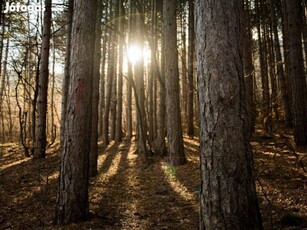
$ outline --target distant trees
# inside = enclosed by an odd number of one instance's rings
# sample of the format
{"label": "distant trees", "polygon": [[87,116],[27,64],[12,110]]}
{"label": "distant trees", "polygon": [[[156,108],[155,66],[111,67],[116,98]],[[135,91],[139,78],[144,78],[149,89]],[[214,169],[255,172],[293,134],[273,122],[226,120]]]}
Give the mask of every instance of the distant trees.
{"label": "distant trees", "polygon": [[[102,0],[98,1],[68,0],[65,12],[52,12],[51,0],[45,0],[46,12],[33,15],[19,12],[5,14],[0,10],[0,136],[2,142],[18,138],[28,158],[33,151],[33,158],[44,158],[48,143],[55,135],[53,124],[61,120],[60,143],[62,148],[61,171],[57,208],[57,221],[62,224],[87,218],[88,212],[88,176],[97,175],[98,139],[105,145],[125,140],[138,142],[138,150],[147,158],[154,154],[166,156],[169,164],[178,165],[186,163],[183,139],[184,134],[192,138],[200,131],[203,179],[202,192],[202,227],[216,228],[215,220],[230,228],[234,225],[261,228],[258,220],[251,218],[252,214],[257,216],[255,192],[252,180],[252,162],[249,139],[255,130],[255,124],[268,119],[293,128],[295,140],[298,145],[307,145],[307,122],[306,73],[305,69],[307,53],[306,10],[306,1],[266,0],[223,1],[163,0]],[[53,58],[52,87],[49,87],[49,58]],[[198,83],[195,82],[195,53],[198,57]],[[65,66],[64,74],[55,74],[61,62]],[[245,220],[240,222],[232,211],[236,211]],[[62,98],[61,114],[58,113],[60,93]],[[129,54],[131,46],[137,46],[139,50]],[[50,39],[52,39],[53,52],[49,53]],[[131,54],[136,60],[129,60]],[[197,24],[195,35],[194,20]],[[197,93],[199,104],[195,102]],[[210,197],[205,191],[215,195]],[[218,213],[225,214],[223,219]],[[4,9],[3,0],[0,5]],[[214,205],[209,207],[208,201]],[[66,45],[60,42],[66,40]]]}
{"label": "distant trees", "polygon": [[248,132],[249,128],[246,107],[245,88],[243,76],[243,71],[241,47],[242,38],[241,15],[241,1],[207,1],[197,0],[196,5],[196,43],[197,63],[200,130],[201,160],[200,229],[262,229],[262,225],[256,195],[253,173],[253,161]]}

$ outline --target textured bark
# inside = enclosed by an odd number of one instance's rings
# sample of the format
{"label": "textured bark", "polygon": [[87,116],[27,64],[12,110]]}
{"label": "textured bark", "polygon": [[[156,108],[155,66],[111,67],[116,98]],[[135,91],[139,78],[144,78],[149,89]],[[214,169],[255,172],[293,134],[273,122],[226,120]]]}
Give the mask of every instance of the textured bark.
{"label": "textured bark", "polygon": [[248,132],[249,126],[247,117],[245,92],[241,47],[242,43],[241,0],[228,1],[224,0],[197,0],[195,5],[196,11],[196,45],[199,107],[200,123],[201,165],[201,185],[200,202],[201,210],[200,229],[263,229],[259,216],[253,173],[252,156]]}
{"label": "textured bark", "polygon": [[95,36],[95,44],[94,59],[92,91],[92,117],[91,124],[92,122],[91,135],[91,140],[89,162],[89,177],[96,176],[98,172],[97,168],[98,152],[98,115],[99,93],[99,87],[100,71],[101,49],[101,32],[102,34],[101,28],[102,6],[102,2],[98,0],[97,7],[96,23]]}
{"label": "textured bark", "polygon": [[194,135],[194,64],[193,66],[194,58],[194,41],[195,37],[194,32],[194,1],[190,0],[189,1],[189,36],[188,40],[189,40],[188,61],[188,89],[187,110],[187,133],[189,137],[193,137]]}
{"label": "textured bark", "polygon": [[288,38],[289,52],[289,61],[290,67],[289,74],[289,81],[291,81],[292,101],[292,108],[294,124],[294,133],[295,141],[297,145],[307,145],[307,113],[306,102],[307,98],[306,83],[304,69],[304,64],[302,48],[301,34],[302,30],[301,5],[301,0],[294,0],[292,1],[286,1],[284,5],[287,16],[287,25],[289,34]]}
{"label": "textured bark", "polygon": [[64,147],[61,159],[60,180],[57,201],[57,214],[56,219],[58,224],[66,224],[74,222],[79,222],[87,219],[89,214],[88,187],[89,154],[90,150],[92,97],[92,86],[95,38],[95,21],[97,9],[95,0],[75,0],[72,32],[70,66],[70,82],[68,96],[68,107],[65,127],[66,129],[64,141]]}
{"label": "textured bark", "polygon": [[37,104],[37,120],[35,130],[35,146],[33,156],[34,160],[35,159],[45,158],[46,144],[46,127],[47,105],[48,85],[49,71],[49,67],[48,69],[49,61],[50,46],[51,28],[51,0],[45,0],[45,9],[44,16],[43,35],[42,44],[41,59],[39,81],[38,95]]}
{"label": "textured bark", "polygon": [[179,82],[178,59],[177,43],[176,18],[176,0],[163,0],[163,22],[164,42],[165,48],[164,52],[165,58],[165,71],[166,87],[166,117],[167,139],[167,147],[168,151],[167,155],[168,163],[173,165],[177,165],[184,164],[186,160],[184,152],[181,122],[180,106],[179,93]]}
{"label": "textured bark", "polygon": [[73,10],[74,0],[69,0],[68,5],[68,12],[67,19],[68,23],[67,25],[66,46],[65,61],[64,76],[62,88],[62,99],[61,116],[61,120],[60,139],[60,143],[63,148],[64,142],[65,124],[67,109],[68,92],[69,82],[69,69],[70,63],[71,43],[71,32],[72,28]]}

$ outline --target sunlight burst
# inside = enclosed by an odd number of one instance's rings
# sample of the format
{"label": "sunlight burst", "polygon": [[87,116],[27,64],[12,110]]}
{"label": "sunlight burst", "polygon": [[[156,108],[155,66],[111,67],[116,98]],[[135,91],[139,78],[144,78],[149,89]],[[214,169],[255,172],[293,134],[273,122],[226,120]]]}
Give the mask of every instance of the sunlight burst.
{"label": "sunlight burst", "polygon": [[143,60],[145,65],[149,64],[150,60],[150,58],[151,54],[149,49],[148,44],[145,44],[143,48],[140,46],[136,44],[132,44],[134,45],[129,46],[127,50],[127,57],[128,61],[132,63],[134,65],[140,61]]}
{"label": "sunlight burst", "polygon": [[137,63],[139,61],[143,58],[143,53],[141,47],[137,45],[133,45],[129,47],[127,52],[128,60],[133,64]]}

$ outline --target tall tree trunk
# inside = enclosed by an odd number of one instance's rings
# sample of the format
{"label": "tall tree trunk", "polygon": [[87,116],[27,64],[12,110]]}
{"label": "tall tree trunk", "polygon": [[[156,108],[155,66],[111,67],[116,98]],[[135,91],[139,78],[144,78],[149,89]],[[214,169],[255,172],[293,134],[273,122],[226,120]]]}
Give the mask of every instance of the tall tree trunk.
{"label": "tall tree trunk", "polygon": [[[117,98],[117,113],[116,120],[115,141],[117,142],[121,142],[122,140],[122,123],[123,93],[123,57],[124,59],[123,53],[124,39],[122,34],[121,33],[118,37],[118,63],[118,77]],[[119,16],[118,25],[119,31],[124,32],[124,12],[123,1],[119,0]]]}
{"label": "tall tree trunk", "polygon": [[289,52],[289,58],[290,70],[289,81],[291,81],[292,101],[292,108],[294,123],[294,133],[295,141],[297,145],[307,145],[307,113],[306,102],[307,98],[306,83],[304,69],[304,64],[302,48],[301,34],[302,30],[301,5],[301,0],[293,0],[291,1],[286,1],[285,4],[286,9],[285,10],[287,15],[288,29],[289,34],[288,38]]}
{"label": "tall tree trunk", "polygon": [[65,129],[66,127],[63,152],[61,158],[60,178],[57,201],[56,218],[58,224],[67,224],[82,221],[87,219],[89,215],[88,186],[89,158],[91,133],[92,87],[92,81],[95,41],[95,26],[97,9],[95,0],[75,0],[72,30],[70,66],[70,83],[68,96],[69,100]]}
{"label": "tall tree trunk", "polygon": [[[106,69],[105,71],[106,63],[106,57],[107,51],[110,46],[110,42],[109,42],[107,47],[108,35],[109,30],[107,25],[104,25],[104,29],[103,30],[104,34],[103,38],[101,63],[100,80],[99,107],[99,121],[98,132],[99,136],[102,136],[103,134],[104,111],[105,109],[105,87]],[[109,1],[106,1],[106,3],[104,7],[104,14],[109,15],[111,14],[109,12],[108,14],[109,5]]]}
{"label": "tall tree trunk", "polygon": [[[7,36],[6,41],[6,45],[4,54],[3,65],[3,70],[1,72],[1,76],[0,74],[1,79],[0,84],[0,112],[4,112],[2,110],[4,93],[5,89],[6,81],[7,70],[8,56],[9,50],[10,38],[11,37]],[[1,56],[0,58],[2,58]]]}
{"label": "tall tree trunk", "polygon": [[94,62],[93,70],[92,103],[92,118],[91,122],[92,126],[91,131],[91,139],[89,159],[89,176],[91,177],[96,176],[98,172],[97,168],[98,152],[98,115],[99,93],[99,87],[100,71],[101,49],[101,35],[102,31],[101,29],[102,7],[102,2],[98,0],[97,7],[97,11],[96,20],[95,27],[96,25],[95,34],[95,39]]}
{"label": "tall tree trunk", "polygon": [[[137,112],[138,140],[138,145],[139,151],[143,156],[147,157],[147,148],[146,144],[147,138],[147,125],[146,121],[145,102],[145,95],[144,76],[145,72],[144,71],[144,59],[142,58],[135,64],[134,69],[134,73],[136,89],[136,96],[135,100],[137,100],[136,104],[138,104],[139,108],[139,112]],[[136,31],[135,39],[136,45],[137,43],[143,52],[144,46],[144,33],[143,29],[144,17],[141,15],[144,13],[143,6],[137,9],[138,13],[136,17],[136,23],[135,27]]]}
{"label": "tall tree trunk", "polygon": [[60,142],[62,148],[64,144],[65,128],[65,123],[67,110],[68,98],[69,77],[70,56],[71,52],[71,34],[72,26],[73,12],[74,0],[69,0],[68,3],[68,14],[67,18],[68,24],[67,22],[66,47],[65,60],[64,77],[62,85],[62,97],[61,118],[60,140]]}
{"label": "tall tree trunk", "polygon": [[[106,92],[105,105],[105,109],[103,119],[103,141],[104,145],[108,145],[109,143],[109,123],[110,111],[112,95],[112,88],[115,69],[115,59],[116,57],[114,52],[115,48],[115,33],[112,29],[110,32],[109,39],[108,60],[107,81]],[[110,1],[110,18],[116,18],[116,12],[113,12],[113,6]]]}
{"label": "tall tree trunk", "polygon": [[[262,0],[257,0],[255,1],[257,14],[258,16],[257,29],[258,39],[259,51],[260,67],[261,73],[262,93],[262,102],[263,106],[264,116],[268,116],[270,112],[270,94],[269,89],[268,72],[267,65],[266,52],[265,31],[263,27],[262,21],[260,13],[262,12]],[[262,37],[262,30],[264,35]]]}
{"label": "tall tree trunk", "polygon": [[244,45],[243,52],[243,63],[244,75],[246,90],[247,105],[247,109],[250,127],[250,136],[255,131],[256,111],[254,96],[254,69],[252,53],[252,36],[250,24],[250,8],[249,1],[245,0],[244,17],[245,24],[244,25],[244,35],[243,40],[244,38],[243,45]]}
{"label": "tall tree trunk", "polygon": [[166,58],[165,58],[166,100],[166,119],[168,156],[167,155],[168,161],[171,165],[177,165],[184,164],[186,160],[184,152],[182,132],[181,121],[180,107],[179,92],[179,82],[178,59],[177,43],[176,6],[176,0],[163,0],[163,27],[165,48],[164,53]]}
{"label": "tall tree trunk", "polygon": [[194,32],[194,0],[189,0],[189,38],[188,63],[188,89],[187,110],[187,133],[189,137],[193,137],[194,135],[194,63],[193,65],[194,59],[194,41],[195,37]]}
{"label": "tall tree trunk", "polygon": [[155,100],[154,96],[154,92],[155,88],[154,87],[154,83],[156,79],[156,69],[154,64],[156,57],[156,35],[155,30],[156,32],[156,26],[155,22],[156,18],[155,4],[156,0],[151,0],[151,29],[152,41],[151,58],[150,73],[148,77],[148,122],[149,126],[148,129],[149,137],[149,141],[153,141],[155,137],[154,122],[154,112],[155,114],[154,105],[154,100]]}
{"label": "tall tree trunk", "polygon": [[35,146],[33,156],[34,160],[35,159],[45,158],[46,144],[46,126],[47,104],[48,89],[49,67],[48,69],[49,61],[50,46],[51,30],[51,0],[45,0],[45,9],[44,16],[43,35],[42,44],[41,59],[39,79],[39,84],[37,104],[37,120],[35,130],[36,128],[35,135]]}
{"label": "tall tree trunk", "polygon": [[287,84],[286,77],[284,71],[283,63],[280,46],[277,23],[277,14],[274,10],[275,9],[274,4],[275,0],[271,0],[271,8],[273,11],[272,16],[272,22],[274,38],[274,46],[275,56],[276,60],[275,60],[277,67],[277,74],[282,98],[282,102],[284,110],[286,126],[288,127],[292,126],[292,118],[290,102],[287,88]]}
{"label": "tall tree trunk", "polygon": [[247,117],[245,91],[241,50],[242,38],[241,13],[242,0],[226,1],[219,0],[211,1],[196,0],[196,43],[200,124],[201,162],[201,185],[200,202],[201,208],[200,229],[262,229],[262,224],[259,215],[253,172],[252,155],[248,133],[249,126]]}
{"label": "tall tree trunk", "polygon": [[[127,88],[127,103],[126,107],[127,127],[127,140],[131,140],[132,136],[133,129],[132,124],[132,87],[130,83],[129,84],[129,79],[133,79],[133,76],[132,67],[131,63],[128,63],[128,68],[127,73],[128,77],[126,86]],[[133,21],[133,19],[132,14],[133,16],[132,0],[129,0],[130,9],[129,9],[128,28],[128,44],[130,44],[132,39]]]}
{"label": "tall tree trunk", "polygon": [[188,80],[187,75],[188,71],[187,60],[187,53],[186,24],[187,26],[186,17],[186,3],[184,2],[182,7],[181,8],[181,16],[180,20],[181,24],[181,40],[182,44],[181,57],[181,62],[182,68],[181,66],[182,77],[181,81],[182,97],[182,105],[184,117],[184,121],[188,121],[187,101],[188,99]]}
{"label": "tall tree trunk", "polygon": [[271,88],[271,107],[274,114],[274,119],[277,121],[279,121],[279,113],[278,109],[279,105],[279,100],[277,89],[276,75],[275,60],[275,55],[274,50],[272,28],[272,26],[271,23],[269,27],[268,25],[267,40],[267,50],[268,54],[269,72]]}

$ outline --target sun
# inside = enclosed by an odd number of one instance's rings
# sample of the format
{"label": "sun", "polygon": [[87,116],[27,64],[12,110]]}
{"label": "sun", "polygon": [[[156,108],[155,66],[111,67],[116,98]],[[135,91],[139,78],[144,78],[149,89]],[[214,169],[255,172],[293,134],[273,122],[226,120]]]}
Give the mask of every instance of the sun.
{"label": "sun", "polygon": [[129,46],[127,50],[127,55],[128,61],[132,63],[134,65],[141,60],[143,60],[145,65],[149,63],[150,57],[150,52],[147,46],[145,45],[143,48],[139,45],[135,44],[130,46]]}
{"label": "sun", "polygon": [[128,47],[127,53],[127,57],[129,61],[133,64],[135,64],[143,58],[143,51],[141,47],[137,45],[132,45]]}

